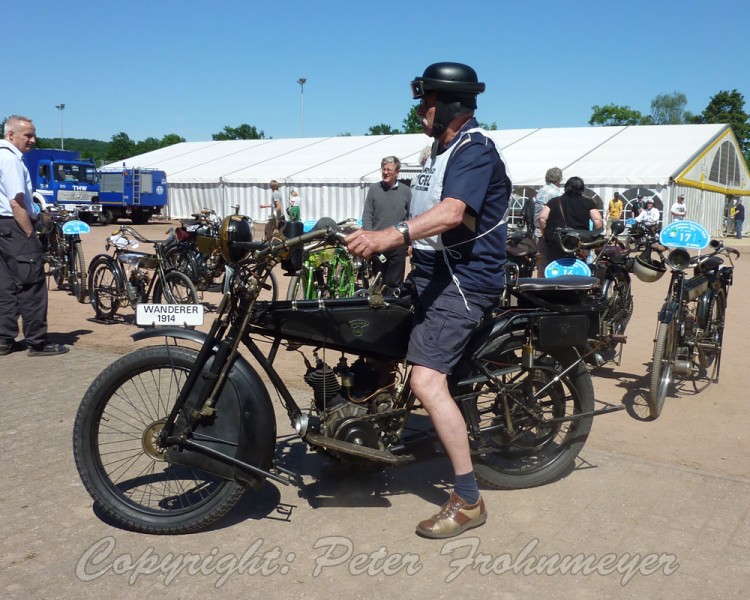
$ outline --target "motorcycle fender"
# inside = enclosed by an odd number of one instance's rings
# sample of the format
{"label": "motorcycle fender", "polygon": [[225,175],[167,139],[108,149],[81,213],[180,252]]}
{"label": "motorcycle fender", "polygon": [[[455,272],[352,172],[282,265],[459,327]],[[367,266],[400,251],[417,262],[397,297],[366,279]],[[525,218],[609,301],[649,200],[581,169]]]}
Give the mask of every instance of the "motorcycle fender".
{"label": "motorcycle fender", "polygon": [[659,311],[658,320],[660,322],[666,323],[670,323],[674,317],[679,308],[678,302],[670,301],[665,303]]}
{"label": "motorcycle fender", "polygon": [[[265,385],[255,369],[242,357],[238,355],[218,399],[214,416],[205,418],[194,430],[193,440],[201,445],[243,462],[267,471],[271,468],[275,449],[276,435],[276,422],[271,400]],[[228,461],[224,461],[214,455],[210,456],[196,449],[187,449],[176,444],[167,450],[166,457],[171,463],[197,468],[225,479],[231,479],[258,488],[264,482],[262,478]],[[140,331],[132,336],[136,341],[157,337],[169,337],[199,343],[204,343],[208,336],[204,332],[179,328],[158,328]],[[196,385],[209,385],[208,380],[201,378]]]}
{"label": "motorcycle fender", "polygon": [[113,265],[119,274],[119,270],[116,266],[116,262],[114,258],[108,254],[104,253],[94,256],[90,261],[88,270],[88,274],[91,275],[91,266],[101,258],[105,259],[109,263]]}
{"label": "motorcycle fender", "polygon": [[501,315],[480,326],[473,333],[464,356],[469,356],[473,360],[490,357],[498,348],[503,341],[505,335],[517,331],[524,331],[528,323],[528,317],[524,316],[519,318],[518,316],[510,317]]}

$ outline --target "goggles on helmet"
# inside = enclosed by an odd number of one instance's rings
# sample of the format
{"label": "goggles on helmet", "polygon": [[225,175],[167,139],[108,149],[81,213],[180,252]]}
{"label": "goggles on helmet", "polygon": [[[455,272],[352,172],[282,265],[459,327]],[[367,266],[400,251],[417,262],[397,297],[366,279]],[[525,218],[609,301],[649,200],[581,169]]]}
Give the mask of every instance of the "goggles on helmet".
{"label": "goggles on helmet", "polygon": [[413,99],[423,98],[428,93],[432,91],[453,93],[460,94],[479,94],[485,92],[485,84],[481,82],[472,82],[450,81],[420,77],[416,77],[411,83],[411,87]]}

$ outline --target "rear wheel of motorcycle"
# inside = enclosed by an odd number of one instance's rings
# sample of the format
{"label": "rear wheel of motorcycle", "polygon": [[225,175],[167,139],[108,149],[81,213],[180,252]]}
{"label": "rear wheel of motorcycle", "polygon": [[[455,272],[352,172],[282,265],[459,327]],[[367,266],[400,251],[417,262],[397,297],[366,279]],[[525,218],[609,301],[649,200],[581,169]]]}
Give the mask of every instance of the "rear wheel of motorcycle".
{"label": "rear wheel of motorcycle", "polygon": [[658,418],[662,411],[666,396],[673,379],[674,362],[676,358],[677,342],[677,323],[674,317],[670,323],[660,322],[658,327],[651,367],[650,389],[647,398],[651,418]]}
{"label": "rear wheel of motorcycle", "polygon": [[[498,395],[485,382],[475,385],[481,429],[492,428],[475,440],[474,469],[477,479],[484,484],[497,489],[519,489],[540,486],[560,478],[573,468],[575,459],[583,446],[591,429],[593,416],[555,423],[544,423],[552,419],[559,419],[594,410],[594,394],[590,374],[581,362],[565,375],[560,375],[565,367],[579,359],[575,350],[557,349],[537,355],[532,370],[521,368],[521,358],[524,339],[523,335],[509,335],[484,366],[499,377],[502,387]],[[507,399],[513,426],[513,432],[508,429],[504,399]],[[469,378],[487,379],[482,371],[477,370]],[[558,376],[558,381],[550,384]]]}
{"label": "rear wheel of motorcycle", "polygon": [[704,364],[700,365],[699,375],[707,378],[714,383],[718,383],[725,317],[726,298],[724,292],[720,291],[710,293],[706,324],[699,337],[698,341],[701,345],[701,350]]}
{"label": "rear wheel of motorcycle", "polygon": [[187,275],[179,271],[172,270],[166,272],[164,278],[165,284],[164,286],[161,278],[155,283],[153,293],[153,302],[157,304],[164,302],[170,304],[198,304],[199,302],[197,291],[193,283]]}
{"label": "rear wheel of motorcycle", "polygon": [[74,457],[82,481],[99,508],[119,525],[134,531],[153,534],[177,534],[194,532],[206,527],[227,513],[239,500],[245,489],[243,485],[214,476],[199,469],[167,462],[164,450],[158,443],[158,435],[198,355],[194,350],[177,347],[155,346],[141,349],[123,357],[104,370],[89,387],[77,412],[73,434]]}

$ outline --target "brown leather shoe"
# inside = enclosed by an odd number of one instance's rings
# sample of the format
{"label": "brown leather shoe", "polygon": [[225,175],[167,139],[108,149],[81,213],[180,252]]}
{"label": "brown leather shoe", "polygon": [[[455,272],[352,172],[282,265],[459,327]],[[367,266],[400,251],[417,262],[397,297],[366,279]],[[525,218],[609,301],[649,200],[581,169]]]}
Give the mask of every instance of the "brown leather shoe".
{"label": "brown leather shoe", "polygon": [[453,537],[469,529],[483,525],[488,517],[481,495],[477,503],[471,505],[451,491],[449,500],[442,506],[440,511],[429,519],[421,522],[417,525],[416,533],[424,537],[438,539]]}

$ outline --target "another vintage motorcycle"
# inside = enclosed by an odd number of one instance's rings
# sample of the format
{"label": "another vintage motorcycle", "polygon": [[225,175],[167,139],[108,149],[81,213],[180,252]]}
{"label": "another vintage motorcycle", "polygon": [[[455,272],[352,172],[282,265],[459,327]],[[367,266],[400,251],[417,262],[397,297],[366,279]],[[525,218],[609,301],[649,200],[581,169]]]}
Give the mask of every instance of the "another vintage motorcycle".
{"label": "another vintage motorcycle", "polygon": [[[222,221],[219,247],[236,272],[208,333],[180,328],[153,328],[133,336],[159,342],[130,353],[107,367],[88,388],[76,415],[73,436],[74,459],[84,485],[104,513],[126,529],[155,534],[177,534],[201,530],[229,511],[248,487],[257,488],[267,479],[288,485],[294,480],[293,466],[276,454],[276,419],[267,384],[239,349],[243,345],[271,383],[291,424],[303,443],[329,460],[362,468],[396,467],[417,460],[415,449],[438,439],[433,429],[412,430],[416,422],[425,423],[420,403],[410,392],[410,368],[404,359],[414,311],[409,298],[383,297],[372,287],[368,297],[259,302],[258,295],[274,267],[303,245],[342,246],[344,235],[335,226],[272,242],[252,242],[252,229],[247,218],[235,214]],[[514,278],[508,283],[516,300],[514,307],[498,308],[477,327],[448,385],[465,418],[476,474],[483,484],[502,490],[544,485],[568,473],[588,436],[594,416],[623,408],[611,405],[596,409],[592,380],[577,348],[599,329],[598,279],[591,277],[562,277],[554,280]],[[300,351],[308,393],[296,400],[274,363],[281,349]]]}

